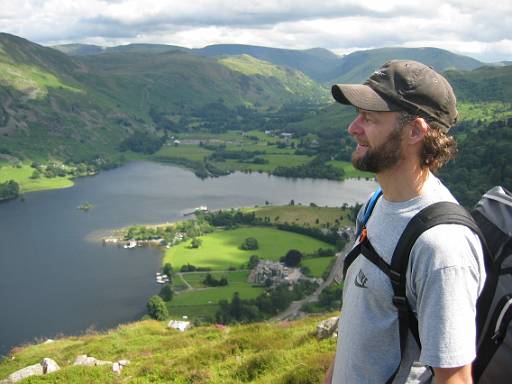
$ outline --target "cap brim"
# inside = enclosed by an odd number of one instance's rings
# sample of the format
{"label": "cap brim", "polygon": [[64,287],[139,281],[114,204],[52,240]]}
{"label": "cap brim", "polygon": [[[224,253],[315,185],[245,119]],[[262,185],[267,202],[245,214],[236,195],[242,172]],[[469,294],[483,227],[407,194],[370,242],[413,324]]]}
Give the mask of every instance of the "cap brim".
{"label": "cap brim", "polygon": [[337,84],[332,86],[331,92],[335,100],[342,104],[352,105],[358,108],[370,111],[397,111],[401,109],[391,102],[384,99],[375,91],[370,86],[363,84]]}

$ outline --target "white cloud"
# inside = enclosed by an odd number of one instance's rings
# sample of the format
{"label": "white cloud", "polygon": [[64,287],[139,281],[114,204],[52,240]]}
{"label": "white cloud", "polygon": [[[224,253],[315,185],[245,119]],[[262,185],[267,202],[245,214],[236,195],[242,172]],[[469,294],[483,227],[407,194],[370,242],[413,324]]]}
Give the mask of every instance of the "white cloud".
{"label": "white cloud", "polygon": [[478,0],[431,0],[417,4],[404,0],[325,0],[321,2],[310,0],[241,1],[235,0],[76,0],[72,1],[50,0],[2,0],[0,11],[0,30],[18,35],[42,44],[77,42],[113,45],[135,42],[161,43],[195,47],[219,43],[237,43],[301,49],[315,47],[326,47],[338,53],[346,53],[352,50],[388,46],[433,46],[463,53],[488,61],[512,59],[512,0],[503,0],[490,6]]}

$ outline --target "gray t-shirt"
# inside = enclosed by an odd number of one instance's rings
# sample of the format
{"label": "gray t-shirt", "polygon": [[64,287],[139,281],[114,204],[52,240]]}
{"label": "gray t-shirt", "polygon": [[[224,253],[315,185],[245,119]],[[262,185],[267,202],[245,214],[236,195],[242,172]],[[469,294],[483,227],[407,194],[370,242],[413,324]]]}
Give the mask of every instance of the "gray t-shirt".
{"label": "gray t-shirt", "polygon": [[[424,366],[448,368],[461,366],[471,363],[475,356],[475,303],[485,281],[485,271],[481,246],[477,236],[469,229],[460,225],[444,224],[428,230],[419,237],[411,251],[406,278],[407,282],[406,291],[409,302],[418,319],[422,348],[420,352],[413,337],[410,333],[404,361],[394,383],[429,383],[432,376]],[[385,383],[400,363],[400,354],[397,310],[392,301],[393,291],[388,277],[363,256],[359,256],[349,268],[344,282],[343,303],[339,325],[338,342],[332,383]],[[378,254],[389,264],[399,238],[411,218],[422,209],[438,201],[456,201],[450,193],[435,176],[430,175],[424,187],[422,195],[405,202],[394,203],[380,198],[367,224],[368,237]]]}

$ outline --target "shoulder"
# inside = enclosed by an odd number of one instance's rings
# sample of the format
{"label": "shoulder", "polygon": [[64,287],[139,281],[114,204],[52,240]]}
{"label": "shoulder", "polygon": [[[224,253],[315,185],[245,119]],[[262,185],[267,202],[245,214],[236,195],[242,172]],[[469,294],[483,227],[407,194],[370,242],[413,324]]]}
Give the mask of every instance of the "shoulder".
{"label": "shoulder", "polygon": [[416,269],[431,270],[431,271],[448,268],[459,267],[470,268],[474,273],[479,274],[484,267],[482,246],[478,237],[472,230],[462,225],[454,224],[440,224],[424,232],[417,240],[411,251],[411,260],[414,264]]}

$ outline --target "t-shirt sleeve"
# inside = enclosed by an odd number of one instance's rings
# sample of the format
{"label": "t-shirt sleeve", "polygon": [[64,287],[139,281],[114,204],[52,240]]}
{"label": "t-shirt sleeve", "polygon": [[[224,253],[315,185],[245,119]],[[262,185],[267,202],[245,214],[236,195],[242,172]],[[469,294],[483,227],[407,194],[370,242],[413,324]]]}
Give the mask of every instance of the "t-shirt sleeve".
{"label": "t-shirt sleeve", "polygon": [[413,309],[417,312],[420,339],[422,346],[419,362],[428,366],[446,368],[462,366],[471,363],[476,355],[476,302],[485,278],[481,247],[477,237],[469,229],[456,225],[439,225],[425,232],[417,241],[411,253],[408,285]]}

